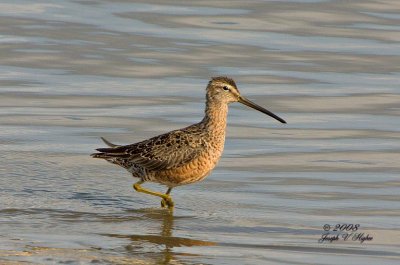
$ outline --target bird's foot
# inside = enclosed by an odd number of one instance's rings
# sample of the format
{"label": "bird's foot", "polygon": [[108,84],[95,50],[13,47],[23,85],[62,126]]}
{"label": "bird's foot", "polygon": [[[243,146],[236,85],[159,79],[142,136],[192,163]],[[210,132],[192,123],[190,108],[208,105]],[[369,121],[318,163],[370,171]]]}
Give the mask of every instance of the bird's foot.
{"label": "bird's foot", "polygon": [[173,202],[171,197],[169,196],[164,197],[161,201],[161,207],[164,208],[173,209],[174,205],[174,202]]}

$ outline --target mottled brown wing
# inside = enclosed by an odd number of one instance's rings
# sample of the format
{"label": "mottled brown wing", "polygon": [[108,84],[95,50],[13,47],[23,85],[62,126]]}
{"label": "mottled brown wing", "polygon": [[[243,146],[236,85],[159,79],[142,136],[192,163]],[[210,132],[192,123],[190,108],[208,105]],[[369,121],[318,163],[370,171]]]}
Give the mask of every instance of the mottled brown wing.
{"label": "mottled brown wing", "polygon": [[129,160],[149,170],[165,170],[182,166],[183,165],[198,157],[205,148],[205,144],[200,135],[192,134],[178,130],[167,134],[161,135],[139,143],[132,146],[125,151],[130,155]]}
{"label": "mottled brown wing", "polygon": [[104,152],[109,157],[114,156],[124,160],[129,160],[130,163],[139,165],[149,170],[165,170],[182,166],[183,165],[198,157],[205,148],[206,143],[202,139],[201,135],[194,132],[189,133],[186,131],[176,130],[135,144],[113,148],[105,148],[98,149],[100,152]]}

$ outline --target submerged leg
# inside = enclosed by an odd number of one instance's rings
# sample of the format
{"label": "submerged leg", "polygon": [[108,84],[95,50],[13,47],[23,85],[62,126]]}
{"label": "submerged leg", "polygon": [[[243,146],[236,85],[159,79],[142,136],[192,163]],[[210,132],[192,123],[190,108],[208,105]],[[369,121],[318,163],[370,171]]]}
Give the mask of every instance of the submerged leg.
{"label": "submerged leg", "polygon": [[[140,186],[145,182],[141,180],[134,184],[133,187],[137,192],[140,192],[148,194],[155,196],[161,197],[166,204],[165,205],[168,206],[169,209],[173,208],[174,204],[169,194],[172,189],[173,188],[170,188],[168,189],[166,194],[161,193],[152,191],[144,188]],[[164,207],[166,206],[162,206]]]}
{"label": "submerged leg", "polygon": [[169,195],[172,190],[172,188],[170,187],[165,194],[165,195],[169,197],[169,199],[163,198],[161,202],[161,207],[165,208],[168,207],[169,209],[174,207],[174,202],[172,200],[171,196]]}

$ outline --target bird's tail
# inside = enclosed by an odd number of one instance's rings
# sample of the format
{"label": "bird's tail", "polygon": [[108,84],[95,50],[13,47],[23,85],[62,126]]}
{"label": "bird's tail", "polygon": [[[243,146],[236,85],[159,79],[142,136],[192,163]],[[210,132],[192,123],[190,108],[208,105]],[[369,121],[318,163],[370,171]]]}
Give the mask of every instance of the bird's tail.
{"label": "bird's tail", "polygon": [[101,138],[105,144],[109,146],[110,147],[118,147],[121,145],[118,145],[114,144],[107,140],[103,137],[101,137]]}
{"label": "bird's tail", "polygon": [[106,145],[110,147],[111,148],[101,148],[95,149],[100,152],[98,153],[94,153],[90,155],[94,158],[100,158],[105,159],[113,157],[121,156],[127,154],[121,153],[117,148],[122,146],[114,144],[102,137],[101,138]]}

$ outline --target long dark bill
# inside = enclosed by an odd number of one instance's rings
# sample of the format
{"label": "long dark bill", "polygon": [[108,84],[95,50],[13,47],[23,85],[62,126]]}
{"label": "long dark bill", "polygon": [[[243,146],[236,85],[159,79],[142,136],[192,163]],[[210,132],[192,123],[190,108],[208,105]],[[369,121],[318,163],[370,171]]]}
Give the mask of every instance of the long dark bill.
{"label": "long dark bill", "polygon": [[238,101],[243,104],[261,112],[268,115],[281,122],[282,123],[286,123],[286,121],[281,118],[268,110],[260,106],[245,98],[241,96],[240,96]]}

